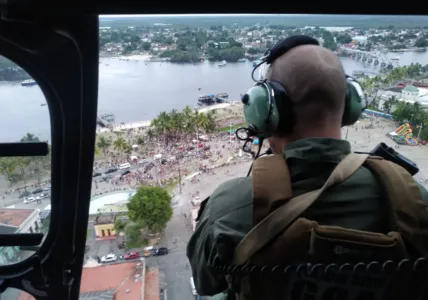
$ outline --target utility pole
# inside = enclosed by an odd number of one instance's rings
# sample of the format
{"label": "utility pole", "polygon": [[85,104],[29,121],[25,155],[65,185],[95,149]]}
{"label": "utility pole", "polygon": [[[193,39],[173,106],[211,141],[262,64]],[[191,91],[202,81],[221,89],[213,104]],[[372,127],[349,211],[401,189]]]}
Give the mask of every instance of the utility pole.
{"label": "utility pole", "polygon": [[423,128],[423,123],[421,123],[421,125],[419,127],[417,138],[417,140],[419,140],[421,132]]}
{"label": "utility pole", "polygon": [[179,181],[179,191],[180,195],[182,193],[182,189],[181,176],[181,167],[180,164],[178,169]]}

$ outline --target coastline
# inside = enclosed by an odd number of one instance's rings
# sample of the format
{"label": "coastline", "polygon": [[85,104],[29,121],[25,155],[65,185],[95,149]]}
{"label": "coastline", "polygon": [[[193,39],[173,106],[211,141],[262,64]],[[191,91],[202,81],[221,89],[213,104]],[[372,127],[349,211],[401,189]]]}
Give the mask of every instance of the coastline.
{"label": "coastline", "polygon": [[152,62],[168,62],[170,58],[161,58],[147,53],[145,54],[124,55],[117,55],[107,56],[109,55],[104,56],[100,55],[99,59],[101,64],[101,60],[106,59],[117,59],[123,61],[131,61]]}
{"label": "coastline", "polygon": [[[124,122],[121,124],[113,126],[113,128],[97,128],[96,132],[97,134],[115,132],[120,132],[126,130],[133,129],[137,129],[150,127],[152,120],[142,120],[144,121]],[[239,101],[232,101],[228,103],[223,103],[217,104],[210,106],[203,107],[196,109],[192,109],[193,111],[197,111],[201,113],[205,113],[212,110],[218,110],[217,118],[218,116],[217,121],[221,121],[226,118],[228,114],[227,110],[229,109],[233,110],[237,108],[240,108]]]}

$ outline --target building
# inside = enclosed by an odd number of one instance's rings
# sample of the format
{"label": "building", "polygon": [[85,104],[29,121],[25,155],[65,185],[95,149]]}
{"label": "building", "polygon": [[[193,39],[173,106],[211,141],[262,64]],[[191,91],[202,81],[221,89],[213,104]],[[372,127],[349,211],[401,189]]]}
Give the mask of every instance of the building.
{"label": "building", "polygon": [[412,102],[416,102],[418,97],[419,97],[419,89],[416,87],[412,85],[408,85],[401,91],[402,95],[402,99],[407,102],[407,101]]}
{"label": "building", "polygon": [[[42,226],[39,211],[38,209],[26,209],[4,208],[0,208],[0,234],[27,233],[36,233],[40,232]],[[15,263],[27,258],[34,252],[30,251],[22,251],[17,247],[0,247],[0,265],[3,265]]]}
{"label": "building", "polygon": [[116,238],[116,233],[114,229],[114,225],[116,217],[115,215],[100,215],[98,216],[97,216],[94,223],[94,227],[96,238],[97,240],[114,239]]}
{"label": "building", "polygon": [[[378,108],[383,111],[383,106],[385,102],[393,97],[399,101],[403,101],[412,104],[416,102],[420,103],[423,109],[428,109],[428,89],[420,87],[415,86],[410,83],[406,84],[400,84],[396,87],[385,90],[379,90],[377,93],[377,98],[379,99]],[[395,104],[391,109],[391,112],[393,112],[395,108]]]}
{"label": "building", "polygon": [[[159,283],[159,270],[154,268],[148,269],[143,261],[141,262],[129,262],[114,264],[98,265],[91,267],[83,267],[80,288],[79,300],[159,300],[160,296]],[[33,297],[22,291],[17,300],[33,300]]]}

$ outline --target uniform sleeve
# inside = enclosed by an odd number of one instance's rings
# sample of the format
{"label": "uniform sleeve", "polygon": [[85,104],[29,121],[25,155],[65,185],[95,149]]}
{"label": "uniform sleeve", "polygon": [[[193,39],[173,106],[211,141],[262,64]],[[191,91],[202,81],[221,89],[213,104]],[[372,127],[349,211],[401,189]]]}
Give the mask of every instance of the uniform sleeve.
{"label": "uniform sleeve", "polygon": [[210,203],[216,199],[212,198],[207,202],[201,215],[195,231],[192,236],[187,246],[187,255],[191,266],[195,288],[200,295],[209,295],[211,296],[222,292],[227,289],[227,283],[224,276],[211,267],[217,252],[214,241],[213,232],[213,224],[210,217],[211,211],[211,207]]}
{"label": "uniform sleeve", "polygon": [[422,198],[425,204],[428,205],[428,192],[421,184],[417,183],[417,185],[419,189],[422,196]]}

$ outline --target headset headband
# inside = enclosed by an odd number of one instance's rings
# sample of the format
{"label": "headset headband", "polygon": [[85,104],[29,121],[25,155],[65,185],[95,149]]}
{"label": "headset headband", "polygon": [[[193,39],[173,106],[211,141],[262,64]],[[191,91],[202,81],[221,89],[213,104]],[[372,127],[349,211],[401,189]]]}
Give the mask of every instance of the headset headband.
{"label": "headset headband", "polygon": [[319,42],[315,39],[311,37],[303,35],[294,35],[296,36],[291,36],[283,40],[278,42],[265,52],[265,55],[260,59],[265,63],[270,64],[283,54],[295,47],[303,45],[315,45],[320,46]]}

